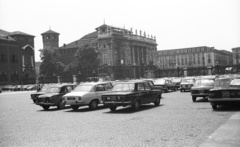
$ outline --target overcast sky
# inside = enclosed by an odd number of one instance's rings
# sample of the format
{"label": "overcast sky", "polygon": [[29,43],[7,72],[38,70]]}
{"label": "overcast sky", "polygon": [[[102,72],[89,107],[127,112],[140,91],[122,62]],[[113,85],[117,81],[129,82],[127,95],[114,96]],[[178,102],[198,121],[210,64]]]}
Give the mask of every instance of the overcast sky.
{"label": "overcast sky", "polygon": [[240,47],[240,0],[130,0],[56,0],[0,0],[0,28],[9,32],[16,31],[21,31],[35,36],[35,60],[40,61],[40,54],[38,50],[43,48],[41,33],[48,31],[50,27],[54,31],[60,33],[60,37],[59,46],[72,42],[91,32],[95,31],[95,28],[103,24],[105,19],[106,24],[128,29],[132,28],[135,33],[135,29],[145,31],[150,35],[156,36],[158,46],[157,50],[174,49],[189,47],[205,46],[214,47],[217,49],[224,49],[230,51],[235,47]]}

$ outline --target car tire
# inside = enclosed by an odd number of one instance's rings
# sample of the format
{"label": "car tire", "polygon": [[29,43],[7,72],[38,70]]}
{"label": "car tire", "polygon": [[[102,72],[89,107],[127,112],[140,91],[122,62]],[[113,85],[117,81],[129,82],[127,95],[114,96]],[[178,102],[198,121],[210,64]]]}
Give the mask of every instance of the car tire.
{"label": "car tire", "polygon": [[135,110],[139,110],[140,106],[140,101],[138,99],[137,102],[136,100],[132,106],[132,109]]}
{"label": "car tire", "polygon": [[117,106],[111,106],[109,107],[111,111],[116,111]]}
{"label": "car tire", "polygon": [[33,100],[33,103],[36,103],[36,100]]}
{"label": "car tire", "polygon": [[78,110],[79,106],[77,105],[71,105],[71,108],[74,110]]}
{"label": "car tire", "polygon": [[213,104],[212,103],[212,108],[213,110],[217,110],[218,106],[219,105]]}
{"label": "car tire", "polygon": [[155,103],[154,101],[155,106],[159,106],[160,104],[160,97],[159,95],[156,99]]}
{"label": "car tire", "polygon": [[192,101],[195,102],[196,102],[196,96],[192,96]]}
{"label": "car tire", "polygon": [[182,92],[182,90],[179,91]]}
{"label": "car tire", "polygon": [[64,109],[65,107],[65,105],[61,99],[57,106],[58,109]]}
{"label": "car tire", "polygon": [[43,105],[42,104],[42,108],[45,110],[48,110],[50,107],[51,106]]}
{"label": "car tire", "polygon": [[90,102],[89,107],[92,111],[93,110],[97,109],[98,105],[98,101],[96,100],[94,100]]}

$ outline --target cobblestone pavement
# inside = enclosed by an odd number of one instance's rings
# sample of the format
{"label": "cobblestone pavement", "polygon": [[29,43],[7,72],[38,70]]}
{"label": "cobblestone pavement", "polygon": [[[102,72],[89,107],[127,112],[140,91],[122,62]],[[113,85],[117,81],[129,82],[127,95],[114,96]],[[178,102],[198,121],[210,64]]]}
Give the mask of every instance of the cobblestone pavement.
{"label": "cobblestone pavement", "polygon": [[160,106],[156,107],[152,104],[142,106],[140,110],[136,112],[128,108],[118,107],[116,112],[112,112],[107,108],[100,106],[98,110],[90,111],[87,106],[80,107],[78,111],[73,111],[68,107],[62,110],[58,110],[54,106],[49,111],[45,111],[39,106],[33,104],[30,98],[30,92],[19,92],[14,94],[4,93],[0,94],[0,146],[5,147],[24,146],[31,147],[36,146],[47,147],[51,146],[56,147],[64,146],[69,147],[80,146],[93,147],[111,147],[115,146],[132,147],[179,147],[194,147],[198,146],[221,125],[226,122],[235,111],[231,110],[217,111],[213,111],[209,103],[199,98],[197,102],[193,103],[189,92],[182,93],[178,91],[163,94],[163,98]]}

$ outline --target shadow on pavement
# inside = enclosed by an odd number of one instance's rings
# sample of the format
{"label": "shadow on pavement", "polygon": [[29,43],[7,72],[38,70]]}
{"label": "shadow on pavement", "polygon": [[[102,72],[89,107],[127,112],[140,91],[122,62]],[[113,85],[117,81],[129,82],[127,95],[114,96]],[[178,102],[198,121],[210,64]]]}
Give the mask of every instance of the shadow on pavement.
{"label": "shadow on pavement", "polygon": [[196,102],[209,102],[207,98],[197,98]]}
{"label": "shadow on pavement", "polygon": [[63,110],[71,108],[70,106],[66,106],[66,107],[62,109],[58,109],[57,107],[53,106],[54,107],[50,107],[48,110],[44,110],[42,107],[42,110],[38,110],[36,111],[43,112],[51,112],[56,111]]}
{"label": "shadow on pavement", "polygon": [[165,105],[163,104],[158,105],[160,106],[156,106],[152,104],[148,105],[141,105],[140,109],[136,111],[137,110],[133,110],[130,106],[126,107],[119,106],[115,111],[111,111],[109,110],[108,112],[104,112],[102,113],[115,114],[123,114],[124,112],[124,114],[128,113],[126,114],[137,113],[142,111],[146,111],[146,110],[159,108],[160,107]]}
{"label": "shadow on pavement", "polygon": [[[72,110],[72,109],[68,111],[63,111],[66,112],[84,112],[95,111],[108,108],[109,107],[103,106],[98,106],[98,108],[94,110],[92,110],[87,106],[81,106],[83,107],[80,106],[78,110]],[[71,108],[71,107],[70,106],[70,108]]]}

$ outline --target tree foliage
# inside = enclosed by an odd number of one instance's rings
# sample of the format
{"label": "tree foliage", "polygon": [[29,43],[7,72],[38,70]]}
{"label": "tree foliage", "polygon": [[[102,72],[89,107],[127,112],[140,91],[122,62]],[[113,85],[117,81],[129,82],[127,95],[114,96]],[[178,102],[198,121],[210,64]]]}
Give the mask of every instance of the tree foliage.
{"label": "tree foliage", "polygon": [[53,74],[61,74],[63,72],[64,68],[64,64],[61,62],[60,61],[60,54],[58,50],[59,49],[53,49],[48,48],[40,50],[41,54],[40,56],[42,61],[41,65],[40,66],[40,73],[46,76],[53,76]]}
{"label": "tree foliage", "polygon": [[96,73],[97,67],[98,69],[99,63],[98,54],[94,48],[94,47],[91,46],[87,44],[87,45],[82,46],[80,49],[78,49],[75,55],[75,59],[74,64],[75,69],[81,72],[81,74],[87,76],[91,76],[95,70]]}

